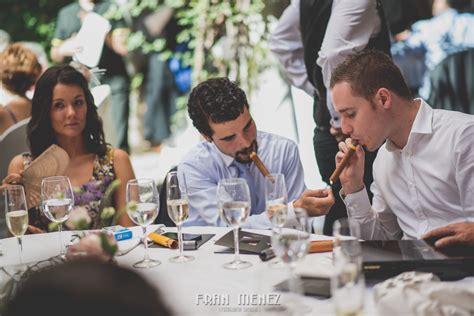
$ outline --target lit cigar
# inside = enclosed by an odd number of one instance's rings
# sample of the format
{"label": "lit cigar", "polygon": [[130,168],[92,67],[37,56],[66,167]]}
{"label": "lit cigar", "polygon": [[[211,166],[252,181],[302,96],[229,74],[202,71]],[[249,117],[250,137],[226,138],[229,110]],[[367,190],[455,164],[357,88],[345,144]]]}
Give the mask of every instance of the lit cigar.
{"label": "lit cigar", "polygon": [[340,164],[339,165],[332,174],[329,180],[331,186],[337,181],[340,175],[345,167],[349,161],[349,160],[356,150],[357,144],[358,146],[358,142],[357,140],[353,140],[351,144],[347,144],[349,148],[349,149],[343,158]]}
{"label": "lit cigar", "polygon": [[255,164],[264,177],[268,177],[270,174],[270,173],[258,156],[256,153],[257,152],[251,152],[249,156],[250,158]]}
{"label": "lit cigar", "polygon": [[175,240],[159,234],[153,232],[148,235],[148,239],[149,238],[156,243],[165,247],[174,249],[178,248],[178,242]]}

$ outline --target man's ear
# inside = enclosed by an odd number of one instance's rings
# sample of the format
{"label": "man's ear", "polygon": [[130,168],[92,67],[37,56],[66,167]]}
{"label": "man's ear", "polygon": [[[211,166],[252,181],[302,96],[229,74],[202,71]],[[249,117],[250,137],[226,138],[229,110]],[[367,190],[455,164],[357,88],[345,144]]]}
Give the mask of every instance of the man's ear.
{"label": "man's ear", "polygon": [[213,142],[212,138],[209,136],[201,133],[201,136],[207,141],[211,143]]}
{"label": "man's ear", "polygon": [[391,106],[392,99],[390,90],[389,90],[385,88],[380,88],[377,92],[376,97],[377,95],[377,99],[381,105],[384,109],[389,109]]}

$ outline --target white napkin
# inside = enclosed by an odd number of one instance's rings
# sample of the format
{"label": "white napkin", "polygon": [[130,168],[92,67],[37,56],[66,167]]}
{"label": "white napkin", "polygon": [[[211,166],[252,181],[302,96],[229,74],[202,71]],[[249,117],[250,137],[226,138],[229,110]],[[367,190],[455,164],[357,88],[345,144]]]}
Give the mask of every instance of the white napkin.
{"label": "white napkin", "polygon": [[378,313],[385,316],[396,315],[437,316],[466,316],[473,315],[474,311],[474,278],[469,278],[459,282],[440,282],[439,278],[430,273],[412,272],[406,272],[378,284],[374,288],[374,297],[377,307]]}

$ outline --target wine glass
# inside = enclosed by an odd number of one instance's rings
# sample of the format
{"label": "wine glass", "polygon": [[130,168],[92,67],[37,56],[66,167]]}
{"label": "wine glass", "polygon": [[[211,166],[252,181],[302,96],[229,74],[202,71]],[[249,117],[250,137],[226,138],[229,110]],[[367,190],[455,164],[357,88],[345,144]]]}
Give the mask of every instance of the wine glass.
{"label": "wine glass", "polygon": [[168,260],[171,262],[182,263],[194,260],[194,257],[189,255],[183,255],[183,246],[182,225],[188,217],[189,211],[189,201],[187,196],[185,175],[183,174],[181,180],[178,180],[178,175],[177,171],[172,171],[167,174],[166,182],[167,194],[167,208],[168,214],[171,219],[176,225],[178,230],[179,256],[173,257]]}
{"label": "wine glass", "polygon": [[150,268],[161,264],[160,261],[151,259],[148,254],[147,232],[147,226],[151,224],[155,220],[158,215],[159,209],[159,197],[154,180],[150,179],[135,179],[127,182],[126,190],[127,208],[127,212],[132,221],[136,224],[142,227],[143,233],[143,237],[142,241],[145,248],[145,254],[143,260],[136,262],[133,266],[137,268]]}
{"label": "wine glass", "polygon": [[28,210],[26,202],[25,194],[23,186],[19,185],[8,185],[5,189],[5,209],[6,221],[8,228],[12,235],[17,237],[18,239],[20,254],[20,265],[22,265],[22,253],[23,249],[22,242],[22,237],[25,233],[27,229],[28,225]]}
{"label": "wine glass", "polygon": [[358,315],[363,313],[365,289],[365,282],[362,269],[362,249],[359,241],[360,237],[360,227],[358,223],[347,218],[342,218],[335,221],[333,225],[334,240],[333,259],[333,263],[335,271],[331,278],[331,291],[335,309],[337,314]]}
{"label": "wine glass", "polygon": [[239,239],[238,235],[239,231],[239,226],[249,217],[251,201],[249,188],[245,179],[241,178],[229,178],[219,181],[217,189],[217,204],[221,218],[227,225],[233,228],[234,234],[235,257],[233,261],[228,263],[224,264],[224,268],[234,270],[244,269],[253,265],[250,262],[242,261],[239,256]]}
{"label": "wine glass", "polygon": [[[291,294],[301,294],[302,291],[299,277],[296,275],[295,270],[297,262],[302,260],[306,255],[308,251],[310,239],[310,222],[305,210],[301,208],[295,208],[295,226],[282,228],[276,226],[272,228],[272,237],[271,235],[272,247],[276,256],[285,264],[287,265],[289,272],[288,289]],[[291,298],[286,305],[297,314],[303,314],[311,311],[310,307],[302,302],[296,296]]]}
{"label": "wine glass", "polygon": [[45,216],[51,221],[58,224],[60,247],[60,253],[59,257],[65,259],[65,250],[63,247],[61,232],[62,232],[62,225],[69,217],[74,205],[74,197],[73,192],[69,178],[65,176],[53,176],[51,177],[47,177],[42,180],[41,187],[42,210]]}
{"label": "wine glass", "polygon": [[[287,206],[287,192],[284,175],[282,174],[271,174],[265,178],[265,202],[268,215],[272,223],[272,227],[276,227],[280,233],[282,229],[286,222],[287,218],[288,211]],[[286,265],[278,258],[276,260],[271,262],[269,265],[274,268],[282,268]]]}

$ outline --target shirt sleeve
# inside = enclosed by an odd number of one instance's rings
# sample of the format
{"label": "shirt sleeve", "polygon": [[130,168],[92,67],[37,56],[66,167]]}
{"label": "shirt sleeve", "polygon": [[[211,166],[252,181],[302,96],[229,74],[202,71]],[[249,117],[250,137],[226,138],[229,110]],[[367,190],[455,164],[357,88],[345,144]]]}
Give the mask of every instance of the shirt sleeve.
{"label": "shirt sleeve", "polygon": [[271,34],[269,41],[270,43],[270,48],[282,66],[285,73],[293,86],[303,90],[312,97],[314,93],[314,87],[308,79],[306,67],[304,60],[304,50],[301,37],[300,24],[300,16],[299,1],[294,1],[287,7],[280,18],[276,27]]}
{"label": "shirt sleeve", "polygon": [[455,176],[460,196],[460,201],[462,209],[465,214],[465,219],[468,221],[474,221],[474,150],[472,150],[474,135],[474,123],[471,119],[466,128],[463,129],[454,149],[456,167],[455,170]]}
{"label": "shirt sleeve", "polygon": [[59,46],[55,44],[59,44],[62,41],[70,37],[70,33],[69,35],[66,30],[65,27],[67,24],[67,17],[65,13],[65,11],[61,10],[58,15],[57,19],[56,24],[54,35],[52,42],[53,46]]}
{"label": "shirt sleeve", "polygon": [[[188,193],[189,205],[189,216],[184,225],[187,226],[227,226],[220,217],[217,207],[217,186],[218,182],[211,174],[207,174],[205,168],[199,168],[196,164],[186,163],[181,163],[178,167],[178,176],[181,182],[185,174]],[[257,215],[251,215],[242,226],[243,228],[258,229],[267,229],[272,226],[266,211]]]}
{"label": "shirt sleeve", "polygon": [[[375,0],[340,0],[338,1],[333,1],[332,10],[317,62],[322,69],[322,74],[324,85],[329,91],[330,80],[332,72],[349,55],[362,50],[366,47],[371,37],[379,32],[381,28],[381,22],[378,14]],[[340,127],[339,114],[335,111],[330,94],[328,92],[327,97],[327,105],[332,118],[331,124],[336,127]]]}
{"label": "shirt sleeve", "polygon": [[365,240],[387,240],[400,239],[402,236],[402,231],[399,226],[396,217],[381,197],[377,189],[376,183],[374,182],[371,187],[371,189],[374,195],[373,200],[373,205],[371,205],[366,189],[350,194],[344,197],[341,193],[341,196],[346,206],[349,217],[357,223],[359,224],[361,232],[361,238]]}

